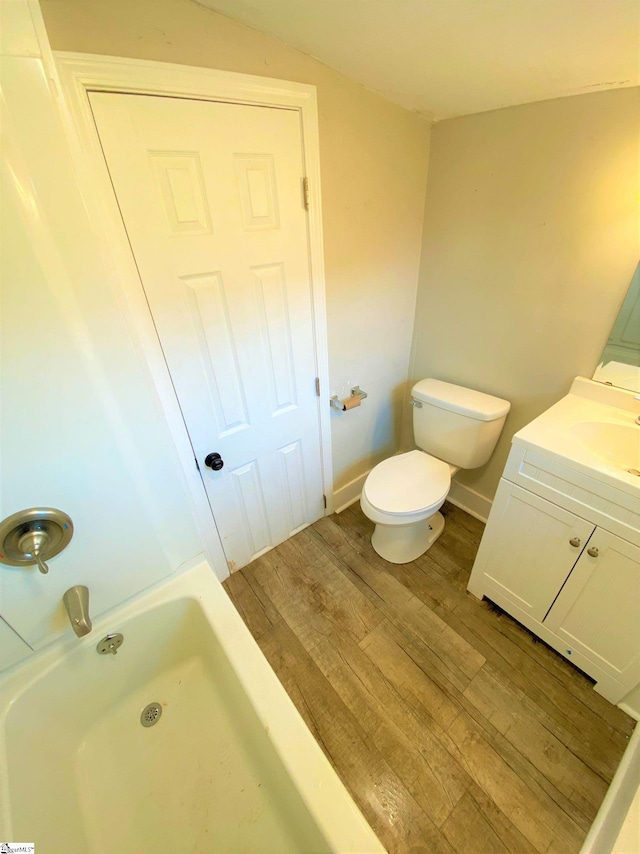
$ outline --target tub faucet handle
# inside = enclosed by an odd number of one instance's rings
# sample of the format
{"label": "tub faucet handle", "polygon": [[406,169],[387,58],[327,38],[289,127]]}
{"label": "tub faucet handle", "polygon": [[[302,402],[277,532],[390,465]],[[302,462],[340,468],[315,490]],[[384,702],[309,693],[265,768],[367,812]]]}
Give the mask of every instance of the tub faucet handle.
{"label": "tub faucet handle", "polygon": [[61,552],[70,541],[73,535],[73,522],[67,514],[54,508],[35,507],[20,511],[8,517],[0,522],[0,562],[12,566],[28,566],[37,565],[40,572],[46,575],[49,571],[48,560]]}
{"label": "tub faucet handle", "polygon": [[46,530],[33,529],[22,535],[18,542],[18,548],[26,556],[30,555],[42,574],[48,574],[49,568],[41,555],[46,552],[51,538]]}

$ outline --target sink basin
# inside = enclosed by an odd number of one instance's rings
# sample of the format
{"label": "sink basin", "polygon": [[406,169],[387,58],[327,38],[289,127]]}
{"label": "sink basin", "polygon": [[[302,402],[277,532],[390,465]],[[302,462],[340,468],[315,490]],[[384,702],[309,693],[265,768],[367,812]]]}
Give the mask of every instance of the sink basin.
{"label": "sink basin", "polygon": [[626,470],[634,469],[640,472],[640,426],[614,423],[602,421],[581,422],[571,426],[571,432],[585,449],[599,457],[612,466]]}
{"label": "sink basin", "polygon": [[578,376],[574,381],[568,394],[516,433],[512,442],[534,455],[538,453],[580,473],[630,495],[636,505],[640,494],[640,426],[633,423],[638,414],[638,400],[632,392],[607,386]]}

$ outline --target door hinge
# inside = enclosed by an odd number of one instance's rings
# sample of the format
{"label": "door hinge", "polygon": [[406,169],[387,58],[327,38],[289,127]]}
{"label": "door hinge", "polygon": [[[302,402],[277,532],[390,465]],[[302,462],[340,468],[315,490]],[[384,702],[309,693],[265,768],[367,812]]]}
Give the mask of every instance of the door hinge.
{"label": "door hinge", "polygon": [[307,176],[302,179],[303,188],[303,192],[304,206],[305,210],[310,210],[310,197],[309,180]]}
{"label": "door hinge", "polygon": [[320,397],[321,394],[320,389],[320,378],[316,376],[315,381],[315,385],[316,397]]}
{"label": "door hinge", "polygon": [[326,495],[323,494],[323,503],[325,510],[327,507],[327,500]]}

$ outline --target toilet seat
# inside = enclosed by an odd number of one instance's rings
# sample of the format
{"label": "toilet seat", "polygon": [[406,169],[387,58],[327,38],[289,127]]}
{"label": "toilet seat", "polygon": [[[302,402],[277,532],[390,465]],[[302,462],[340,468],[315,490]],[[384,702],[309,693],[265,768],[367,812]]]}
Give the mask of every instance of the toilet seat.
{"label": "toilet seat", "polygon": [[363,490],[363,496],[372,509],[388,517],[392,517],[396,524],[401,524],[407,521],[407,517],[424,518],[439,509],[448,494],[451,483],[451,471],[448,464],[422,451],[416,450],[391,457],[376,465],[366,479]]}

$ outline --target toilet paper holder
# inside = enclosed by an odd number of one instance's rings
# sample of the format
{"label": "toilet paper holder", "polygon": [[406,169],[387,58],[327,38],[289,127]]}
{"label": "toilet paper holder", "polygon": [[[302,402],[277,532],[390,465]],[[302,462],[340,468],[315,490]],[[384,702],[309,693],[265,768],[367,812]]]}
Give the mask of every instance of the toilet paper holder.
{"label": "toilet paper holder", "polygon": [[351,388],[350,397],[340,400],[336,394],[330,397],[330,407],[340,412],[359,406],[362,400],[368,397],[367,393],[360,389],[359,384]]}

